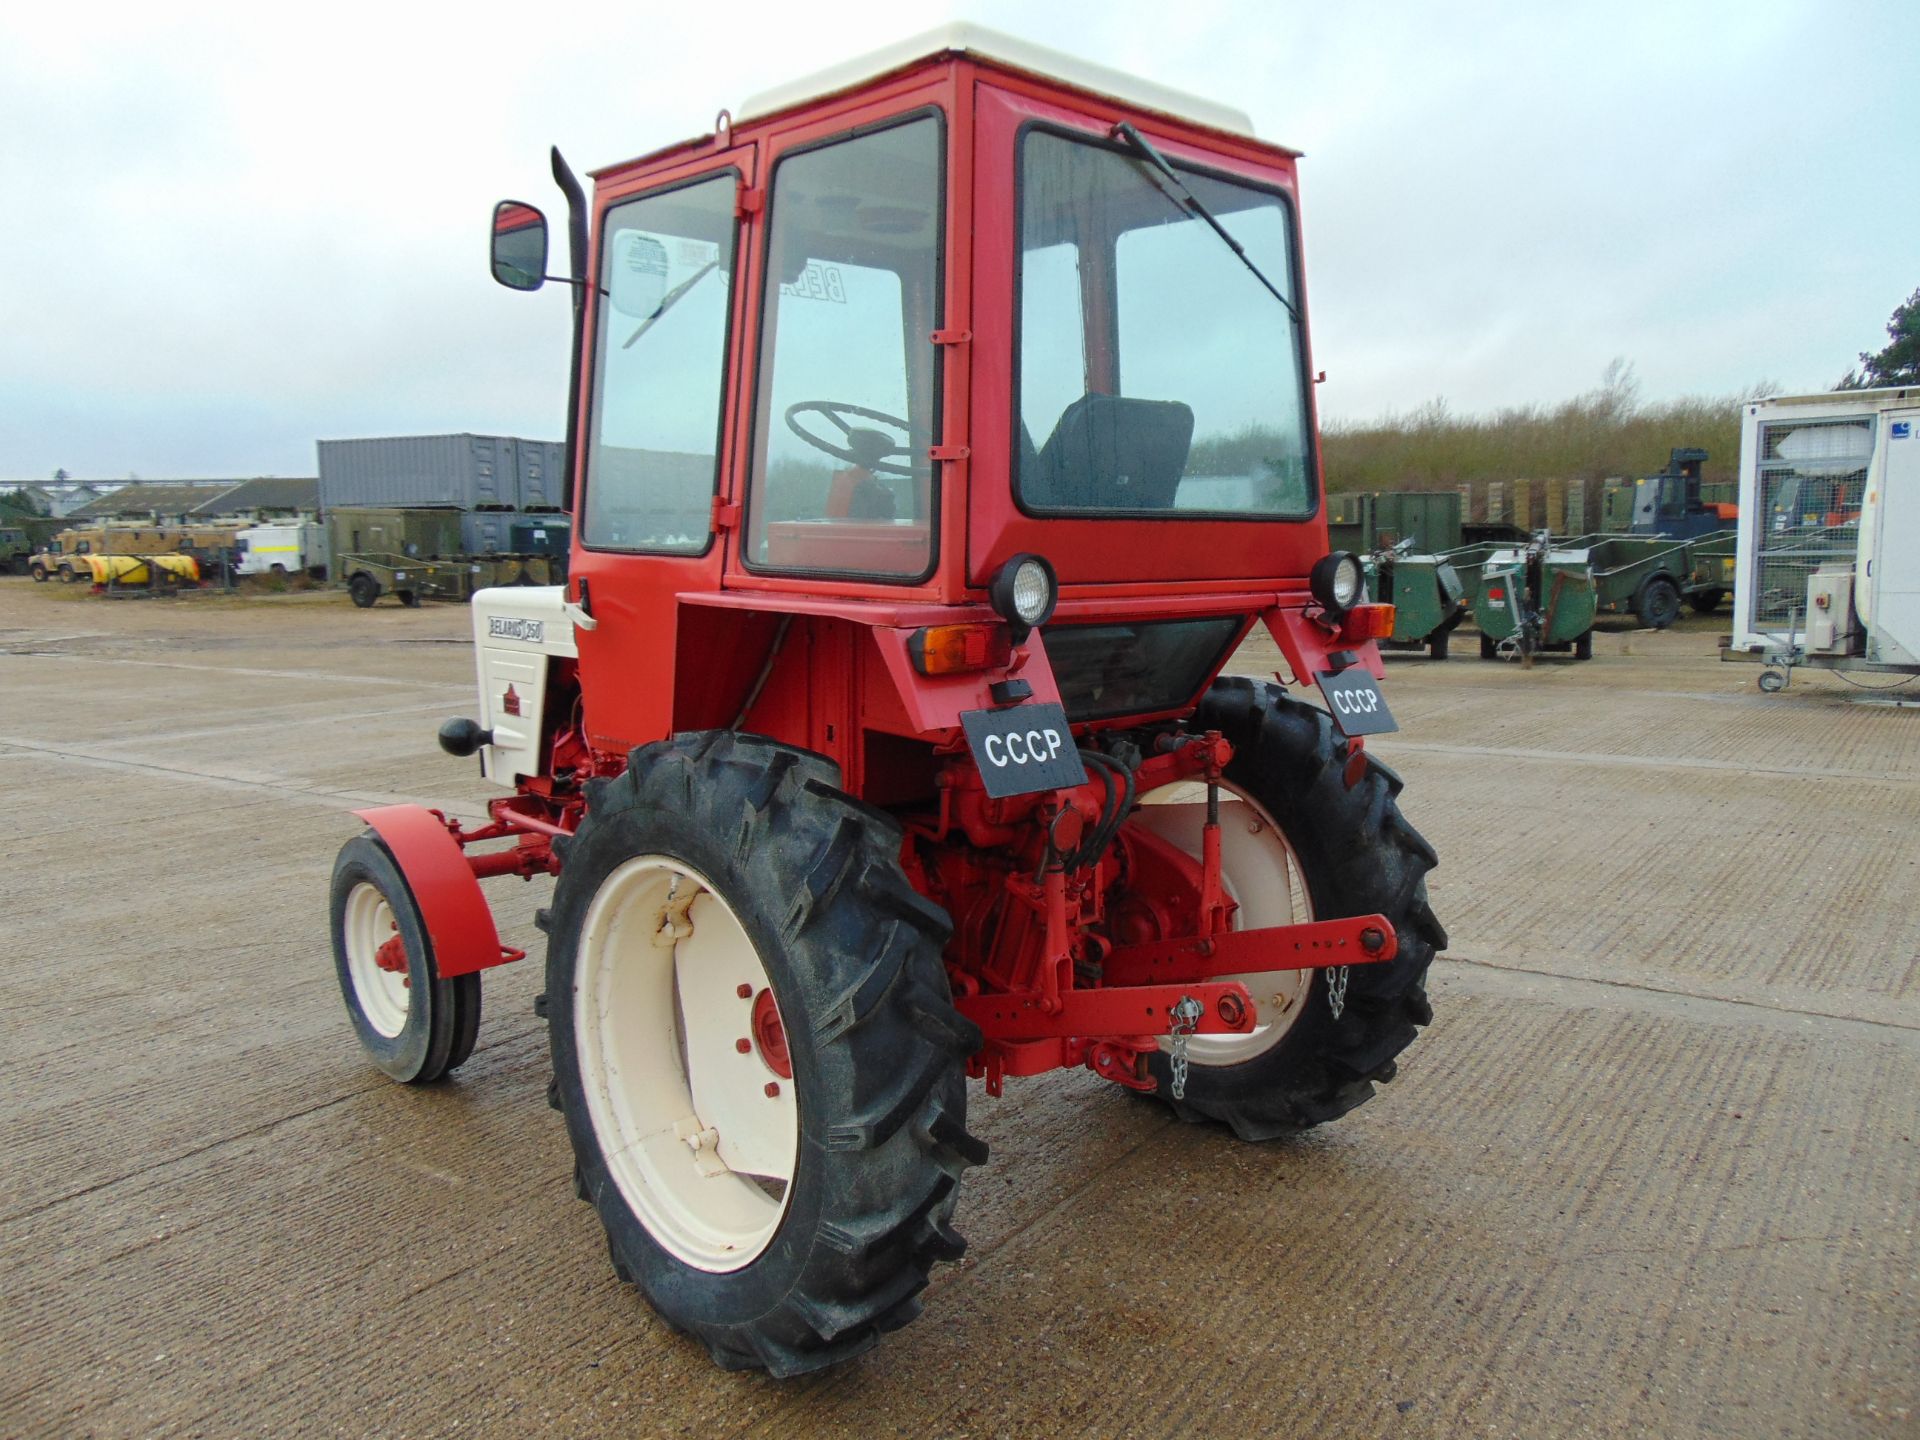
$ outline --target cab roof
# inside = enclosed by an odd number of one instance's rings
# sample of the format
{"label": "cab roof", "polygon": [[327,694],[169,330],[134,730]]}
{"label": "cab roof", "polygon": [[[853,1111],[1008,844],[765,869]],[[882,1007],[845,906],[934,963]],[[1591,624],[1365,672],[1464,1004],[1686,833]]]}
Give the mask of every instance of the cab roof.
{"label": "cab roof", "polygon": [[797,80],[749,96],[735,116],[737,123],[777,113],[820,98],[842,93],[917,63],[948,55],[966,55],[993,65],[1055,81],[1205,127],[1256,139],[1251,118],[1241,110],[1119,71],[988,28],[956,21]]}
{"label": "cab roof", "polygon": [[[1128,106],[1249,140],[1291,156],[1299,151],[1258,138],[1246,112],[978,25],[956,21],[806,77],[750,95],[736,111],[723,112],[730,124],[743,125],[817,100],[849,92],[882,77],[942,58],[962,56],[994,67],[1102,96]],[[596,181],[616,177],[668,155],[711,142],[712,134],[692,137],[589,172]]]}

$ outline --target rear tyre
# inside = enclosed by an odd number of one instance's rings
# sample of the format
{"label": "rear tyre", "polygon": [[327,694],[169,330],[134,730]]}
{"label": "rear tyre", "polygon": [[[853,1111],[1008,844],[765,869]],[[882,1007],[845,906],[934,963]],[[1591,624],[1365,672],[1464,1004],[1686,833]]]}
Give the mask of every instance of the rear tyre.
{"label": "rear tyre", "polygon": [[396,596],[403,607],[410,608],[421,608],[421,598],[417,592],[410,590],[396,590]]}
{"label": "rear tyre", "polygon": [[857,1354],[914,1317],[933,1262],[959,1258],[965,1243],[950,1225],[962,1172],[987,1152],[965,1129],[964,1059],[980,1045],[979,1030],[952,1009],[941,954],[951,926],[944,912],[915,892],[901,867],[899,826],[840,791],[828,761],[758,737],[705,731],[636,749],[622,777],[596,785],[554,891],[546,979],[556,1095],[574,1149],[578,1188],[603,1219],[614,1266],[674,1328],[696,1336],[719,1365],[794,1376]]}
{"label": "rear tyre", "polygon": [[364,572],[356,572],[348,582],[349,597],[357,608],[371,608],[381,592],[381,587],[374,577]]}
{"label": "rear tyre", "polygon": [[1434,955],[1446,945],[1446,935],[1427,902],[1425,875],[1438,862],[1434,850],[1402,817],[1395,801],[1402,783],[1390,770],[1371,759],[1357,785],[1347,788],[1332,726],[1325,712],[1289,698],[1277,687],[1231,676],[1216,682],[1189,726],[1194,732],[1218,728],[1236,749],[1224,780],[1275,826],[1304,883],[1309,914],[1318,920],[1380,912],[1394,924],[1399,944],[1394,961],[1350,967],[1342,1012],[1333,1015],[1327,971],[1313,971],[1273,1023],[1277,1039],[1258,1030],[1245,1037],[1195,1037],[1184,1100],[1172,1100],[1169,1060],[1164,1050],[1148,1057],[1159,1094],[1183,1120],[1221,1120],[1246,1141],[1268,1140],[1336,1119],[1364,1102],[1395,1073],[1396,1057],[1433,1017],[1423,982]]}
{"label": "rear tyre", "polygon": [[1672,581],[1665,576],[1654,576],[1644,582],[1636,593],[1633,602],[1634,613],[1644,627],[1658,630],[1669,628],[1680,615],[1680,592]]}
{"label": "rear tyre", "polygon": [[[382,1071],[402,1083],[427,1084],[438,1080],[472,1055],[482,1010],[479,974],[439,979],[429,936],[411,888],[385,845],[369,832],[346,842],[336,859],[331,888],[331,929],[337,976],[353,1025],[364,1049]],[[391,969],[382,960],[402,959],[405,970]]]}
{"label": "rear tyre", "polygon": [[1725,593],[1723,589],[1713,588],[1696,592],[1687,598],[1691,607],[1698,615],[1710,615],[1716,612],[1723,600]]}

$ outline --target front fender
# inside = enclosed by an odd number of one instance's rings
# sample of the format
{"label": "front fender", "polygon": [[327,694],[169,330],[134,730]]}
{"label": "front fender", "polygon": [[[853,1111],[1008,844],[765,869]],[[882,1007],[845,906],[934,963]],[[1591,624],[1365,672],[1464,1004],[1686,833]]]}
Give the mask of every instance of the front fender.
{"label": "front fender", "polygon": [[427,931],[436,975],[443,979],[476,972],[518,957],[518,952],[503,950],[489,905],[462,851],[438,815],[419,805],[396,805],[353,812],[373,829],[392,855],[412,891]]}

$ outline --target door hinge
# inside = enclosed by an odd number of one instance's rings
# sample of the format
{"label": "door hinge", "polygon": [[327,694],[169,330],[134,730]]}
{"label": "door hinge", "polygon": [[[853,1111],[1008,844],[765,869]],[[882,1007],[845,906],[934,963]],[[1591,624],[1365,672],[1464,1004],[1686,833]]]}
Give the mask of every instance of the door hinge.
{"label": "door hinge", "polygon": [[764,188],[751,188],[743,185],[738,188],[736,195],[735,217],[746,218],[757,215],[764,209],[766,194]]}
{"label": "door hinge", "polygon": [[970,448],[963,444],[943,444],[930,447],[927,456],[934,461],[949,462],[967,460],[970,455]]}
{"label": "door hinge", "polygon": [[969,343],[973,337],[971,330],[955,328],[934,330],[929,337],[932,344],[939,345],[957,345]]}
{"label": "door hinge", "polygon": [[725,501],[716,496],[711,507],[710,528],[717,530],[727,530],[738,527],[741,512],[740,503]]}

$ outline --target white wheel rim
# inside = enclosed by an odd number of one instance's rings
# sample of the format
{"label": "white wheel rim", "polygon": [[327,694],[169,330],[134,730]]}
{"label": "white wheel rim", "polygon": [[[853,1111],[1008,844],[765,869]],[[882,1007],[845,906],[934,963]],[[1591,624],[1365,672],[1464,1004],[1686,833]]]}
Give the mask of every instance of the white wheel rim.
{"label": "white wheel rim", "polygon": [[[1223,889],[1237,904],[1231,928],[1236,930],[1304,923],[1315,917],[1296,855],[1272,817],[1250,797],[1224,781],[1220,787],[1221,864]],[[1216,977],[1243,982],[1254,1001],[1260,1024],[1241,1035],[1196,1035],[1189,1040],[1189,1058],[1196,1066],[1241,1064],[1273,1048],[1296,1023],[1308,999],[1313,971],[1287,970]],[[1157,788],[1143,796],[1129,823],[1142,827],[1195,859],[1201,858],[1206,810],[1205,781],[1187,780]]]}
{"label": "white wheel rim", "polygon": [[735,913],[702,875],[669,856],[645,855],[624,863],[604,881],[589,907],[578,949],[573,1000],[580,1072],[589,1117],[608,1170],[622,1197],[656,1241],[690,1267],[717,1273],[740,1269],[766,1250],[785,1214],[799,1148],[799,1117],[794,1082],[772,1068],[753,1039],[753,999],[771,987],[767,971]]}
{"label": "white wheel rim", "polygon": [[349,892],[344,909],[343,932],[349,972],[362,1015],[379,1034],[390,1039],[397,1037],[407,1024],[411,994],[405,973],[385,969],[377,962],[379,948],[398,933],[395,915],[385,895],[371,882],[361,881]]}

